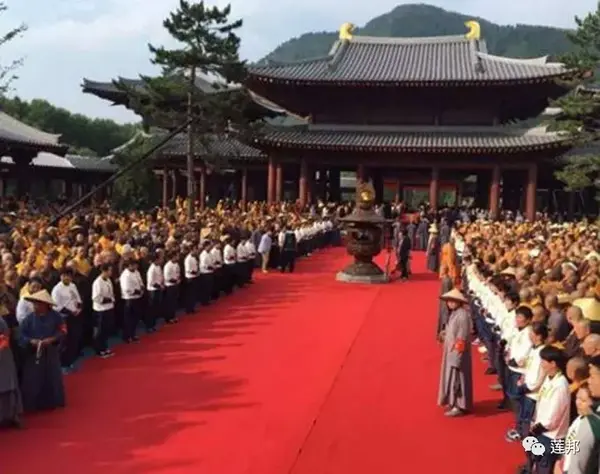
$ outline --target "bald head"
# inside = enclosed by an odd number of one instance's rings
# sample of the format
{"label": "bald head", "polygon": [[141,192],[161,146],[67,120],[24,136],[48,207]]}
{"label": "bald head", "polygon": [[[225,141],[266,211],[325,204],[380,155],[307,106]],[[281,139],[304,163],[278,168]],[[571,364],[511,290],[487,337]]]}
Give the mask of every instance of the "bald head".
{"label": "bald head", "polygon": [[593,357],[600,354],[600,334],[590,334],[584,338],[583,345],[582,345],[584,353],[589,357]]}

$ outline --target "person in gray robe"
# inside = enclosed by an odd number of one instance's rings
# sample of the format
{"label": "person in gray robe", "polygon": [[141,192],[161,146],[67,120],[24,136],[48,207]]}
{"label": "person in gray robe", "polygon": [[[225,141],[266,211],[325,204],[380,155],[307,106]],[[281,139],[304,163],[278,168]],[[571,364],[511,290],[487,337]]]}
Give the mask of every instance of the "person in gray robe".
{"label": "person in gray robe", "polygon": [[435,224],[430,227],[429,232],[429,239],[427,247],[426,247],[427,265],[428,270],[432,271],[437,273],[439,271],[440,257],[440,243],[437,226]]}
{"label": "person in gray robe", "polygon": [[22,405],[16,368],[13,357],[10,345],[10,332],[8,326],[2,317],[0,317],[0,426],[21,427],[20,419],[22,412]]}
{"label": "person in gray robe", "polygon": [[[445,301],[440,299],[439,309],[438,316],[438,322],[436,336],[439,340],[441,332],[444,330],[449,318],[449,311],[448,306]],[[454,288],[453,282],[448,272],[448,268],[444,266],[441,270],[441,290],[440,295],[444,295]]]}
{"label": "person in gray robe", "polygon": [[416,234],[416,250],[427,250],[427,244],[429,236],[428,231],[429,222],[425,219],[423,217],[417,225]]}
{"label": "person in gray robe", "polygon": [[457,288],[440,296],[449,308],[450,314],[443,336],[443,354],[442,358],[438,399],[438,404],[449,408],[445,415],[452,417],[462,416],[472,410],[473,402],[471,343],[471,333],[472,329],[471,316],[465,308],[468,303],[467,299]]}
{"label": "person in gray robe", "polygon": [[416,249],[416,235],[417,227],[413,221],[412,218],[406,228],[408,237],[411,243],[411,249],[414,250]]}

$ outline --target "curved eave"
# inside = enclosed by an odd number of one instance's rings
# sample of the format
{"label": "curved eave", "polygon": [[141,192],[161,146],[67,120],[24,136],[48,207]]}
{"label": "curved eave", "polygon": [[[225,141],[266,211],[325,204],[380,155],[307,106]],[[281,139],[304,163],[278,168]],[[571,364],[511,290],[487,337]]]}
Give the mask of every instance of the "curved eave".
{"label": "curved eave", "polygon": [[489,86],[509,86],[529,84],[541,84],[554,82],[569,75],[569,73],[562,72],[556,74],[538,77],[513,79],[509,80],[489,80],[483,79],[473,80],[431,81],[362,81],[321,80],[299,79],[284,78],[272,75],[252,73],[248,75],[247,82],[252,80],[266,84],[317,86],[354,87],[370,87],[374,88],[391,87],[400,87],[411,88],[430,87]]}
{"label": "curved eave", "polygon": [[558,140],[554,142],[539,144],[533,144],[513,146],[489,147],[442,146],[437,147],[433,146],[376,146],[378,145],[366,146],[326,144],[320,144],[298,143],[260,138],[255,138],[254,141],[255,146],[259,147],[283,149],[297,149],[335,152],[333,151],[344,152],[396,154],[399,153],[421,153],[442,154],[446,153],[487,154],[516,154],[526,152],[536,152],[554,149],[555,150],[567,149],[572,145],[566,140]]}
{"label": "curved eave", "polygon": [[67,154],[69,147],[68,145],[60,144],[52,145],[54,144],[45,144],[25,141],[11,140],[0,138],[0,150],[5,154],[11,156],[11,152],[15,151],[15,152],[19,153],[24,151],[29,152],[49,152],[61,156],[63,156]]}

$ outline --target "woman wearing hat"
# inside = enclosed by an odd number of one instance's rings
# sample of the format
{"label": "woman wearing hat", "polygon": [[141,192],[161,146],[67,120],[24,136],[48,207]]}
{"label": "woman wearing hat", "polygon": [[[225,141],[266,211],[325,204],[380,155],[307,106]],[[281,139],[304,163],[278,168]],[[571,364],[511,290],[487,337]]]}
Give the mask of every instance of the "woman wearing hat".
{"label": "woman wearing hat", "polygon": [[440,297],[447,305],[450,313],[443,337],[443,350],[438,401],[438,405],[450,407],[445,416],[456,417],[462,415],[472,410],[473,398],[471,348],[471,317],[465,306],[468,302],[467,298],[457,289],[453,289]]}
{"label": "woman wearing hat", "polygon": [[42,290],[25,297],[33,304],[33,312],[26,317],[21,326],[20,333],[20,343],[26,350],[21,389],[25,411],[45,410],[65,406],[65,397],[59,350],[59,345],[66,332],[66,327],[60,314],[53,310],[54,302],[46,290]]}

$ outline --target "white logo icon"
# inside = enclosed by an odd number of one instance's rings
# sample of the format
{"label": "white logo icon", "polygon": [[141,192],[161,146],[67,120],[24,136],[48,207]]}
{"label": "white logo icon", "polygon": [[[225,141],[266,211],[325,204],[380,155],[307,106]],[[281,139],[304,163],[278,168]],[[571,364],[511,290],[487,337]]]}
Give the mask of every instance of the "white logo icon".
{"label": "white logo icon", "polygon": [[527,452],[531,452],[534,456],[541,456],[545,453],[546,449],[544,445],[538,441],[537,437],[531,436],[527,436],[529,437],[524,438],[522,442],[523,449]]}

